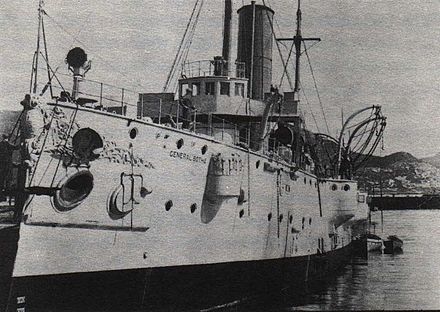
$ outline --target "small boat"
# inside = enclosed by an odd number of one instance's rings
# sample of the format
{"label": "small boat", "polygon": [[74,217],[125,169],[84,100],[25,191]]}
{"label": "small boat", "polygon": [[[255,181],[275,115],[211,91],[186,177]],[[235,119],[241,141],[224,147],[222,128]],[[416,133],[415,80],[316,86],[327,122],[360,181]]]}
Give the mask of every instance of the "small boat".
{"label": "small boat", "polygon": [[374,234],[370,233],[369,233],[361,236],[361,240],[365,243],[364,244],[366,243],[367,249],[368,252],[373,251],[378,251],[382,250],[383,244],[383,240],[378,236]]}
{"label": "small boat", "polygon": [[384,241],[384,253],[393,253],[397,251],[402,251],[403,243],[403,241],[396,236],[394,235],[392,235],[387,237],[387,240]]}
{"label": "small boat", "polygon": [[382,248],[383,244],[383,240],[378,236],[374,234],[368,233],[370,234],[366,234],[367,242],[367,250],[370,251],[380,251]]}

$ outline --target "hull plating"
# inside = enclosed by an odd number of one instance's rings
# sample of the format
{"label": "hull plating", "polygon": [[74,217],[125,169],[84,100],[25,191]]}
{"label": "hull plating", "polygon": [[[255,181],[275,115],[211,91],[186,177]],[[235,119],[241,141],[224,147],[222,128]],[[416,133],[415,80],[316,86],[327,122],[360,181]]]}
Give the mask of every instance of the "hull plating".
{"label": "hull plating", "polygon": [[14,311],[18,308],[24,308],[28,311],[66,310],[133,311],[140,310],[144,311],[173,310],[180,311],[205,308],[262,295],[275,294],[283,288],[299,289],[307,281],[318,281],[328,277],[346,264],[350,258],[351,246],[320,255],[261,261],[235,262],[216,264],[144,269],[39,276],[14,278],[10,302],[10,311]]}

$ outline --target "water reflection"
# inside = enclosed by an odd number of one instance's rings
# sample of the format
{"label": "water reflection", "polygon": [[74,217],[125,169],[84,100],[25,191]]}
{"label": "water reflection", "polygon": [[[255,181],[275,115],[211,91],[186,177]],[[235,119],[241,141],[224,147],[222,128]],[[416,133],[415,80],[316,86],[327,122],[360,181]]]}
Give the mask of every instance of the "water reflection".
{"label": "water reflection", "polygon": [[[440,211],[424,211],[384,211],[384,229],[382,233],[381,226],[375,233],[385,238],[389,235],[395,234],[404,241],[403,252],[393,254],[369,253],[368,263],[359,259],[348,265],[337,276],[330,279],[324,284],[306,288],[300,291],[290,292],[286,290],[279,294],[240,304],[229,311],[257,311],[274,312],[304,310],[365,310],[440,309],[440,267],[437,262],[440,257]],[[372,220],[380,223],[380,212],[375,212]]]}

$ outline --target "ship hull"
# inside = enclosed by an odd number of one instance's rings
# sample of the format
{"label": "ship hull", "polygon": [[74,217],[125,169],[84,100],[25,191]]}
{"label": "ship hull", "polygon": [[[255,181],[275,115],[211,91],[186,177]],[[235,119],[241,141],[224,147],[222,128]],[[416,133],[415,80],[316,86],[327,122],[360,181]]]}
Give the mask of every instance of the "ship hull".
{"label": "ship hull", "polygon": [[121,270],[26,277],[13,277],[9,305],[10,312],[23,307],[27,311],[46,311],[51,309],[75,311],[80,310],[104,311],[136,310],[149,311],[174,310],[179,311],[186,310],[201,309],[257,297],[274,295],[282,289],[301,289],[306,282],[312,283],[326,279],[347,264],[352,254],[352,244],[321,254],[280,259],[221,263],[216,264],[150,268],[144,269]]}
{"label": "ship hull", "polygon": [[8,226],[0,229],[0,310],[5,312],[6,308],[4,305],[8,298],[14,262],[17,250],[17,245],[19,234],[19,226]]}

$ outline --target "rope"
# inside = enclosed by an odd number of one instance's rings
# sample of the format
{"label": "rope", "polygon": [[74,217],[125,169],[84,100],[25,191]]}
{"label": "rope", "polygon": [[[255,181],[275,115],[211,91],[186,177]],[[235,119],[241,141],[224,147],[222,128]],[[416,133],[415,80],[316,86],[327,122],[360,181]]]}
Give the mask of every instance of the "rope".
{"label": "rope", "polygon": [[166,80],[165,84],[163,88],[163,93],[164,91],[165,93],[169,86],[171,80],[178,65],[178,60],[181,56],[182,50],[182,48],[186,39],[187,34],[191,24],[198,5],[200,0],[196,0],[196,1],[191,14],[188,22],[183,36],[180,43],[176,54],[174,59],[169,73]]}
{"label": "rope", "polygon": [[320,106],[323,116],[328,134],[330,134],[330,132],[325,112],[323,106],[318,89],[314,73],[311,62],[309,57],[307,48],[305,43],[304,41],[305,52],[308,62],[310,70],[313,80],[316,92]]}
{"label": "rope", "polygon": [[[182,64],[182,68],[187,61],[188,56],[193,40],[195,32],[196,27],[198,23],[200,14],[205,0],[201,0],[200,5],[191,29],[189,33],[188,38],[183,49],[183,51],[179,59],[177,64]],[[177,93],[178,83],[177,79],[174,82],[174,93]],[[178,66],[179,65],[176,65],[176,70]],[[175,70],[174,73],[175,75]]]}
{"label": "rope", "polygon": [[[78,110],[77,108],[76,108],[71,116],[71,118],[69,122],[69,128],[67,133],[65,137],[65,141],[64,143],[63,150],[65,150],[68,142],[73,125],[75,121]],[[60,159],[59,159],[53,176],[50,187],[52,187],[54,182],[60,165],[62,160],[63,152],[61,152]]]}
{"label": "rope", "polygon": [[[284,58],[282,54],[279,41],[277,39],[274,29],[272,19],[268,18],[271,29],[271,31],[275,39],[275,41],[280,58],[284,69],[284,71],[286,74],[287,80],[288,78],[289,85],[292,91],[294,89],[293,86],[290,76],[287,70],[288,63],[284,61]],[[266,3],[265,0],[263,0],[263,3],[266,7]],[[266,10],[266,15],[269,17],[268,14],[269,14]],[[280,86],[281,88],[281,83]]]}
{"label": "rope", "polygon": [[[73,38],[74,40],[91,51],[95,50],[91,48],[79,39],[78,39],[76,35],[73,34],[65,28],[52,17],[43,10],[44,15],[45,15],[58,27],[63,31]],[[95,53],[97,58],[99,58],[106,66],[110,67],[113,71],[118,73],[122,76],[130,81],[135,85],[142,88],[146,88],[145,87],[139,83],[135,83],[133,79],[129,76],[114,66],[109,62],[108,62],[97,53]],[[79,31],[78,34],[80,33]]]}

